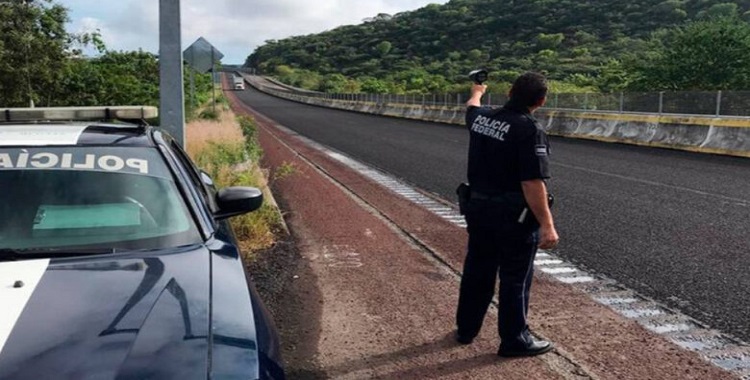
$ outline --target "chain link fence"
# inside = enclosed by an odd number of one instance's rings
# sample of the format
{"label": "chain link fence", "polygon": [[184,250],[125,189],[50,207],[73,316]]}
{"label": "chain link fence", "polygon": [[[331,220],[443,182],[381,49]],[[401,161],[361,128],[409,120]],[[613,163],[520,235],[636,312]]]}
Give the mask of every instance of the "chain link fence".
{"label": "chain link fence", "polygon": [[[545,109],[576,110],[621,113],[650,113],[659,114],[750,117],[750,91],[698,91],[694,92],[649,92],[639,93],[635,92],[607,93],[549,93]],[[305,96],[337,100],[361,102],[370,102],[379,104],[392,103],[428,106],[462,107],[468,99],[468,94],[447,93],[437,94],[382,94],[360,93],[331,93],[300,91],[288,86],[284,86],[286,91]],[[482,100],[483,104],[493,106],[501,106],[508,100],[507,95],[487,92]]]}
{"label": "chain link fence", "polygon": [[[750,116],[750,91],[707,91],[703,92],[663,92],[641,93],[549,93],[545,109],[596,111],[620,113],[643,113],[714,116]],[[441,94],[378,94],[356,93],[352,94],[332,93],[300,93],[302,95],[331,99],[363,102],[408,104],[428,106],[463,106],[468,99],[468,94],[445,93]],[[507,101],[507,95],[487,93],[482,100],[484,105],[501,106]]]}

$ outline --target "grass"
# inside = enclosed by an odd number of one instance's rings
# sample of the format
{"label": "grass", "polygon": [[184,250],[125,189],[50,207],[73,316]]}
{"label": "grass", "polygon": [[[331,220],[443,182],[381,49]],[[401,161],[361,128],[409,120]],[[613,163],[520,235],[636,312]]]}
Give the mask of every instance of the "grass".
{"label": "grass", "polygon": [[272,199],[266,180],[258,164],[263,154],[257,140],[257,127],[254,120],[248,117],[236,117],[230,110],[222,109],[217,114],[217,120],[203,119],[195,120],[187,124],[186,131],[187,151],[199,167],[211,176],[218,188],[230,186],[252,186],[263,190],[265,200],[262,207],[254,212],[232,218],[231,223],[234,231],[246,256],[252,257],[255,252],[271,247],[276,242],[276,237],[283,229],[283,221],[276,206],[267,200]]}
{"label": "grass", "polygon": [[294,174],[297,172],[297,167],[292,163],[284,161],[276,170],[274,174],[274,180],[279,180]]}

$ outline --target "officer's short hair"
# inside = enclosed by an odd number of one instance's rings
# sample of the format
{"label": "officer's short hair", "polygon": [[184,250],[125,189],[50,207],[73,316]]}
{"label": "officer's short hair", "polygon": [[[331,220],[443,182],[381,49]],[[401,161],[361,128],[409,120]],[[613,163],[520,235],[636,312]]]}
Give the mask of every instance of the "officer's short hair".
{"label": "officer's short hair", "polygon": [[536,105],[542,98],[546,97],[548,90],[547,81],[545,77],[541,74],[533,72],[527,72],[518,77],[515,81],[510,91],[512,100],[523,106],[530,107]]}

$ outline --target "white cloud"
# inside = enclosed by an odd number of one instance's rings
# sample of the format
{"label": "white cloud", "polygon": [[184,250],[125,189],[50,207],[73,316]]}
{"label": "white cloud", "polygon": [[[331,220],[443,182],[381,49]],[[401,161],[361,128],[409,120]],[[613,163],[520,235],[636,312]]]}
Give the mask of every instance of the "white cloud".
{"label": "white cloud", "polygon": [[[415,9],[431,3],[444,3],[448,0],[212,0],[181,0],[182,44],[186,47],[199,37],[203,37],[225,54],[224,63],[242,63],[254,49],[270,39],[281,39],[289,36],[322,32],[343,25],[362,23],[362,19],[382,13],[392,14]],[[139,48],[154,52],[158,51],[158,22],[159,0],[126,0],[114,2],[95,0],[68,0],[60,2],[70,9],[71,30],[78,32],[77,28],[94,27],[100,30],[108,47],[114,50],[135,50]]]}

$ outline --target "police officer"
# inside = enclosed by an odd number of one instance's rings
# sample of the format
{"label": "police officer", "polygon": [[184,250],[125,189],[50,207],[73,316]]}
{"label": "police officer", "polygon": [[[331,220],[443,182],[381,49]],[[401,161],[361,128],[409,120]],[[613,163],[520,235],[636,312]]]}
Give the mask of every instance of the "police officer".
{"label": "police officer", "polygon": [[546,135],[531,114],[545,103],[547,91],[546,79],[538,73],[526,73],[517,78],[509,92],[510,100],[500,109],[481,107],[481,99],[486,89],[486,85],[474,84],[467,105],[466,122],[470,132],[468,175],[470,189],[465,211],[469,241],[461,283],[457,315],[456,341],[468,345],[480,331],[486,312],[494,294],[496,274],[500,279],[498,328],[501,342],[497,355],[508,357],[540,355],[552,349],[552,343],[533,339],[527,325],[529,295],[533,274],[533,263],[538,248],[549,249],[555,247],[559,239],[550,210],[545,179],[550,177],[548,169],[549,143]]}

